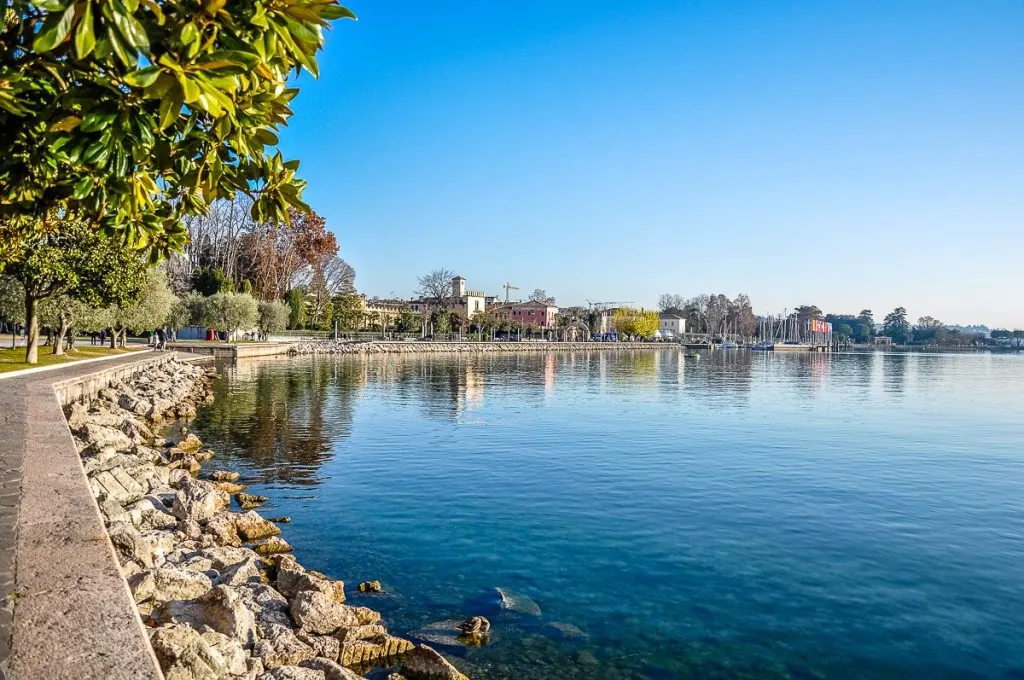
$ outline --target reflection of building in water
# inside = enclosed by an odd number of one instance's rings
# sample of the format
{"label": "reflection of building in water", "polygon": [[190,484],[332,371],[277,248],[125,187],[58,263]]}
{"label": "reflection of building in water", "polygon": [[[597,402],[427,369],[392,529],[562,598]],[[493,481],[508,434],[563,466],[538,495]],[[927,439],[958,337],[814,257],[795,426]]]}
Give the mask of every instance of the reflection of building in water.
{"label": "reflection of building in water", "polygon": [[482,406],[484,402],[484,389],[485,383],[483,370],[472,361],[462,365],[462,380],[456,383],[456,409],[457,413],[470,412]]}
{"label": "reflection of building in water", "polygon": [[556,371],[555,357],[553,353],[547,353],[545,357],[544,370],[544,389],[545,397],[549,397],[553,395],[554,391]]}

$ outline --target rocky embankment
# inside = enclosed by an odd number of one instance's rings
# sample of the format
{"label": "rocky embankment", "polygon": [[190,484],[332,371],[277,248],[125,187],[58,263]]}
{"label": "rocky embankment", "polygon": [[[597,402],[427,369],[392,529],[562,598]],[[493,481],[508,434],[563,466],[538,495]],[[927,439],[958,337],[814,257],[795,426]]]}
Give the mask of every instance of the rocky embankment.
{"label": "rocky embankment", "polygon": [[[153,428],[169,419],[194,417],[196,402],[211,401],[210,381],[213,370],[174,360],[146,374],[102,390],[90,404],[73,404],[65,410],[89,481],[125,577],[167,680],[356,680],[360,671],[374,666],[397,669],[389,680],[465,680],[465,676],[432,648],[389,634],[378,611],[346,604],[345,583],[300,566],[277,525],[253,510],[266,498],[245,494],[237,473],[222,470],[204,474],[202,465],[215,457],[194,434],[183,433],[172,442],[154,435]],[[232,496],[242,512],[232,509]]]}
{"label": "rocky embankment", "polygon": [[425,342],[421,341],[365,342],[356,342],[340,340],[320,340],[297,343],[292,346],[291,353],[296,355],[341,354],[365,355],[369,354],[464,353],[487,353],[577,351],[589,350],[616,351],[662,349],[679,349],[682,345],[670,343],[653,343],[635,342],[613,343],[585,342]]}

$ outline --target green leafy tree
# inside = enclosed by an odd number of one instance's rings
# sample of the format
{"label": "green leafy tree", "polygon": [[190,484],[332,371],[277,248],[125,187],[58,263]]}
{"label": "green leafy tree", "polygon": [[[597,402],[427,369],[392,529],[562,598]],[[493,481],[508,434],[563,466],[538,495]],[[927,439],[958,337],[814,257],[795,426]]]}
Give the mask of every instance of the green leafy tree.
{"label": "green leafy tree", "polygon": [[884,317],[882,334],[893,339],[893,343],[902,344],[908,343],[912,336],[912,329],[910,324],[907,319],[907,313],[905,308],[898,307]]}
{"label": "green leafy tree", "polygon": [[94,306],[109,304],[128,304],[138,296],[145,280],[145,265],[133,251],[115,240],[105,238],[82,222],[70,221],[50,233],[20,242],[23,248],[13,263],[7,265],[7,273],[21,282],[25,293],[25,317],[28,328],[26,363],[33,364],[38,363],[38,338],[39,334],[38,305],[41,301],[63,294]]}
{"label": "green leafy tree", "polygon": [[175,300],[167,317],[167,324],[169,328],[175,331],[198,322],[201,318],[202,314],[203,297],[197,293],[193,292]]}
{"label": "green leafy tree", "polygon": [[19,280],[9,276],[0,276],[0,317],[10,328],[12,339],[12,350],[16,345],[17,335],[13,326],[25,324],[25,297],[24,288]]}
{"label": "green leafy tree", "polygon": [[265,336],[272,332],[277,332],[285,329],[288,323],[290,314],[290,309],[288,305],[280,301],[275,300],[273,301],[260,301],[258,307],[258,315],[259,313],[258,325],[260,330]]}
{"label": "green leafy tree", "polygon": [[213,267],[199,267],[193,272],[192,279],[192,285],[193,289],[204,296],[210,296],[222,292],[234,292],[234,284],[231,278],[226,275],[222,269]]}
{"label": "green leafy tree", "polygon": [[850,324],[846,323],[842,323],[834,327],[834,333],[840,340],[845,341],[849,340],[853,336],[854,330]]}
{"label": "green leafy tree", "polygon": [[316,59],[329,20],[355,16],[335,0],[278,0],[274,2],[209,0],[184,4],[167,0],[8,0],[0,36],[0,143],[5,152],[0,164],[0,264],[14,261],[23,251],[23,240],[67,226],[44,222],[56,214],[78,217],[158,257],[180,248],[187,238],[180,217],[205,213],[212,201],[242,192],[251,196],[253,219],[284,221],[288,206],[304,207],[296,163],[271,150],[278,144],[277,130],[288,121],[297,89],[288,85],[292,74],[303,70],[318,75]]}
{"label": "green leafy tree", "polygon": [[[419,322],[416,316],[409,307],[404,307],[400,312],[396,319],[394,328],[398,332],[406,333],[416,331],[419,327]],[[478,314],[477,316],[483,316]]]}
{"label": "green leafy tree", "polygon": [[55,336],[51,352],[55,355],[63,355],[65,351],[65,343],[72,328],[92,311],[90,306],[66,294],[60,294],[47,299],[39,305],[39,317],[42,324],[55,331]]}
{"label": "green leafy tree", "polygon": [[259,319],[259,313],[257,301],[251,296],[243,293],[224,292],[209,297],[205,299],[203,319],[206,326],[227,332],[226,341],[230,341],[233,334],[237,331],[243,329],[250,329],[256,326]]}
{"label": "green leafy tree", "polygon": [[111,347],[125,346],[128,329],[138,332],[164,327],[177,300],[168,283],[165,271],[160,268],[152,268],[147,271],[141,294],[132,303],[113,306],[109,309],[108,324],[111,330]]}
{"label": "green leafy tree", "polygon": [[332,301],[332,316],[338,323],[339,328],[343,330],[360,330],[366,322],[362,300],[358,294],[351,292],[335,295]]}
{"label": "green leafy tree", "polygon": [[306,323],[306,290],[302,287],[298,287],[289,291],[287,295],[286,300],[290,310],[288,326],[292,329],[300,329],[305,327]]}

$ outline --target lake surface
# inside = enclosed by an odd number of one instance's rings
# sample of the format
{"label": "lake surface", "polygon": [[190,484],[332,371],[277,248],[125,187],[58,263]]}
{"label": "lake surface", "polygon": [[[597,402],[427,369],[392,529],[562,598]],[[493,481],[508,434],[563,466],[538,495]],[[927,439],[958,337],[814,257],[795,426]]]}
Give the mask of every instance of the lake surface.
{"label": "lake surface", "polygon": [[[240,470],[254,492],[272,497],[261,513],[293,517],[282,529],[301,563],[346,581],[350,593],[361,580],[380,579],[388,594],[349,598],[382,611],[393,633],[408,634],[433,622],[483,614],[494,624],[490,644],[481,648],[439,647],[474,679],[625,678],[1024,678],[1024,357],[995,355],[773,354],[727,352],[695,361],[673,351],[622,353],[595,352],[544,355],[297,358],[249,362],[225,368],[215,403],[202,408],[193,429],[218,453],[217,466]],[[499,607],[498,586],[518,600],[520,612]]]}

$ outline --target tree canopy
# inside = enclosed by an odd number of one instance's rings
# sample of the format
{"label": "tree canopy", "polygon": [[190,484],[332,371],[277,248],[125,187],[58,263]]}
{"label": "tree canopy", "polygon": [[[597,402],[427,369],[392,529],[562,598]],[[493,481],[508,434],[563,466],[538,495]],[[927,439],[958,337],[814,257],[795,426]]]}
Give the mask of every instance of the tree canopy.
{"label": "tree canopy", "polygon": [[148,248],[155,260],[181,247],[187,237],[180,217],[205,213],[211,202],[243,193],[252,197],[251,216],[262,221],[284,221],[289,206],[307,209],[300,197],[305,183],[296,176],[298,164],[271,150],[278,144],[277,130],[287,122],[297,89],[289,86],[289,76],[302,70],[318,76],[316,58],[329,20],[355,16],[335,0],[294,0],[179,3],[166,0],[35,0],[12,0],[6,4],[0,43],[0,157],[0,263],[17,259],[22,239],[63,229],[53,216],[78,217],[137,248]]}

